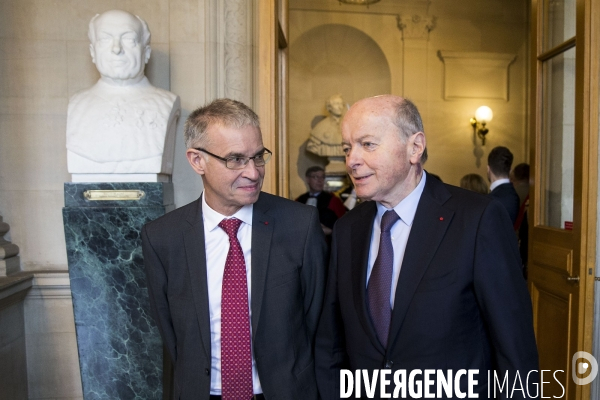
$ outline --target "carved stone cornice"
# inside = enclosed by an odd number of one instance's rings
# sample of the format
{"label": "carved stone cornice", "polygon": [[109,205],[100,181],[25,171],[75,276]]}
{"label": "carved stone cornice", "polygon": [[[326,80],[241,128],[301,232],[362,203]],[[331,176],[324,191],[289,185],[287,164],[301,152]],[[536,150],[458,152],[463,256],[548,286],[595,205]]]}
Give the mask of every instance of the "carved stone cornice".
{"label": "carved stone cornice", "polygon": [[398,28],[403,32],[403,39],[428,39],[429,33],[435,26],[435,16],[422,16],[418,14],[414,14],[412,15],[399,15],[397,18]]}
{"label": "carved stone cornice", "polygon": [[252,64],[251,61],[251,45],[248,41],[250,30],[249,16],[252,2],[245,0],[226,0],[224,3],[224,18],[225,22],[224,43],[224,58],[225,80],[224,84],[225,96],[245,103],[246,104],[251,104],[250,81]]}

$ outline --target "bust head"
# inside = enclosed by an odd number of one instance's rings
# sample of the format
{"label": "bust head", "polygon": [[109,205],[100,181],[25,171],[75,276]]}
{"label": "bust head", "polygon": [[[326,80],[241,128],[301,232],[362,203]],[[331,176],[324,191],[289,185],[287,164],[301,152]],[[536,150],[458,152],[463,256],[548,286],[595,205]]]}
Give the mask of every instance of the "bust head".
{"label": "bust head", "polygon": [[339,94],[335,94],[335,95],[330,96],[326,103],[327,109],[331,115],[332,115],[339,118],[342,114],[344,109],[345,104],[342,98]]}
{"label": "bust head", "polygon": [[139,17],[121,10],[110,10],[102,14],[98,14],[90,20],[88,35],[90,42],[90,51],[93,61],[105,82],[115,85],[125,86],[137,83],[144,77],[144,68],[150,57],[150,32],[145,21]]}

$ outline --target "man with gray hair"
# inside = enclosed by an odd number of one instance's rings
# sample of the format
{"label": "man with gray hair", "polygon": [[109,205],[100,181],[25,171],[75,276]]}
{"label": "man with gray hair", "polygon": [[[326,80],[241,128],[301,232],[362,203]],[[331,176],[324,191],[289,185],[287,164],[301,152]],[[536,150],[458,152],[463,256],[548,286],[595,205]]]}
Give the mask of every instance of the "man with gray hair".
{"label": "man with gray hair", "polygon": [[272,153],[264,147],[257,115],[244,104],[230,99],[219,99],[192,112],[185,123],[186,155],[191,166],[202,179],[204,190],[199,199],[148,224],[142,230],[143,250],[151,303],[162,337],[175,368],[174,384],[175,399],[318,399],[314,367],[314,339],[324,293],[326,247],[316,208],[261,192],[266,165]]}
{"label": "man with gray hair", "polygon": [[164,176],[172,174],[176,124],[180,114],[180,98],[171,92],[152,86],[144,74],[144,68],[150,57],[150,32],[146,23],[142,18],[121,10],[111,10],[95,16],[90,21],[88,34],[92,60],[100,74],[100,79],[91,87],[77,93],[70,99],[67,122],[67,149],[68,171],[73,174],[73,181],[132,181],[167,180]]}

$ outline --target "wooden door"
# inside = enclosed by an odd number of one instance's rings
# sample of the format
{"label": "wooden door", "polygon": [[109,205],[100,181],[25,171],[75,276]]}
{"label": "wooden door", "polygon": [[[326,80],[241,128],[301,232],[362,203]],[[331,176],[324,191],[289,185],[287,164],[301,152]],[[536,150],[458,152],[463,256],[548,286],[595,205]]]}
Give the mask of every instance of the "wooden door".
{"label": "wooden door", "polygon": [[593,295],[596,221],[598,130],[598,49],[598,0],[532,0],[531,144],[532,187],[530,208],[529,287],[533,304],[535,329],[540,357],[540,370],[565,371],[556,375],[560,384],[549,375],[544,375],[544,396],[554,396],[566,399],[590,399],[590,385],[577,386],[572,378],[572,356],[579,351],[592,352]]}
{"label": "wooden door", "polygon": [[273,151],[273,158],[266,170],[263,186],[263,191],[287,197],[289,193],[289,186],[288,181],[289,169],[287,153],[287,113],[288,95],[287,88],[288,84],[287,73],[288,67],[287,58],[288,0],[260,0],[255,3],[257,16],[256,20],[257,50],[255,55],[256,75],[256,82],[255,86],[257,113],[260,119],[264,146]]}

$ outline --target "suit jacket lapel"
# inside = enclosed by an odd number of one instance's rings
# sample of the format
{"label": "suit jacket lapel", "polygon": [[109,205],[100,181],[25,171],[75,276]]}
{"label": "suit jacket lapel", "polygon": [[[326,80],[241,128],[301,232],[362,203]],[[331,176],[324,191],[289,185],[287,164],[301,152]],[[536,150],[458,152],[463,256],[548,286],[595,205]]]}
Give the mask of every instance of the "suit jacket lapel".
{"label": "suit jacket lapel", "polygon": [[451,196],[443,185],[432,177],[428,177],[425,187],[420,199],[407,243],[405,252],[397,285],[390,329],[388,349],[392,347],[398,335],[412,299],[418,286],[441,242],[452,219],[454,212],[444,207],[443,203]]}
{"label": "suit jacket lapel", "polygon": [[210,334],[210,323],[207,272],[203,221],[202,214],[202,198],[196,201],[198,207],[191,207],[186,219],[190,226],[188,230],[182,233],[188,269],[190,274],[192,293],[196,314],[201,335],[201,341],[208,359],[210,359],[210,351],[211,347]]}
{"label": "suit jacket lapel", "polygon": [[378,338],[370,318],[369,312],[367,307],[366,286],[366,280],[369,252],[374,219],[377,213],[376,202],[370,202],[363,206],[361,218],[353,223],[351,230],[351,250],[352,254],[351,259],[352,282],[354,297],[354,301],[357,314],[365,331],[373,344],[382,354],[385,354],[385,350]]}
{"label": "suit jacket lapel", "polygon": [[261,202],[262,194],[254,205],[253,209],[252,226],[252,237],[251,246],[252,250],[251,263],[251,307],[252,313],[251,320],[253,337],[256,337],[262,304],[270,252],[273,227],[276,222],[273,217],[267,215],[268,207],[263,199]]}

